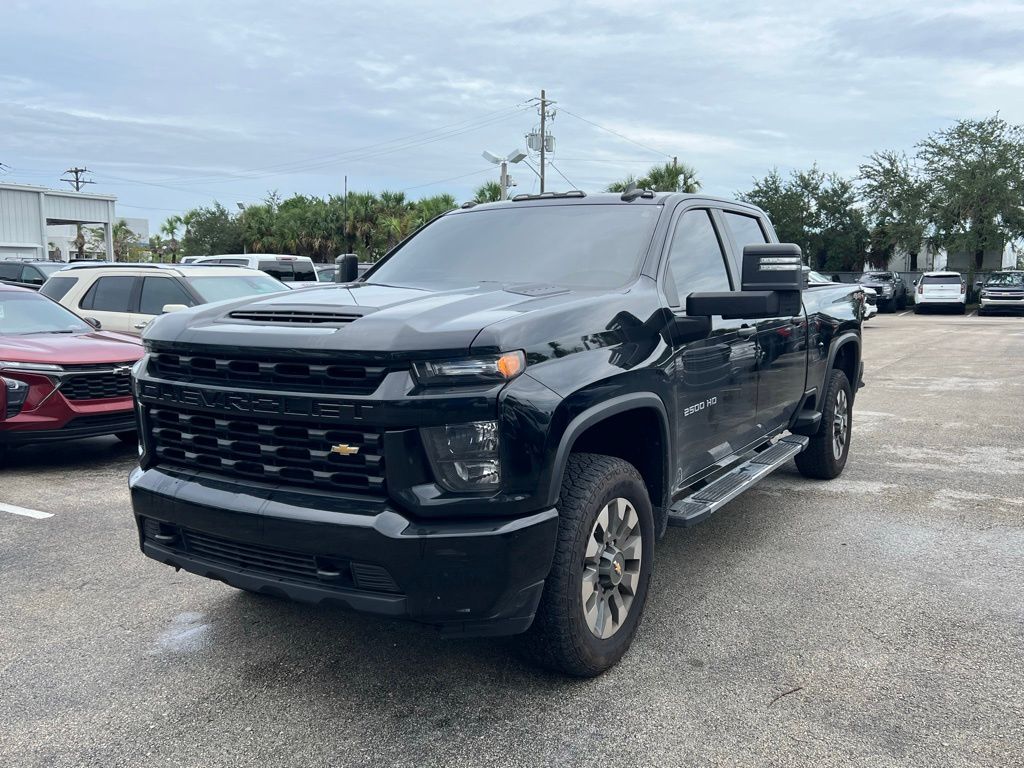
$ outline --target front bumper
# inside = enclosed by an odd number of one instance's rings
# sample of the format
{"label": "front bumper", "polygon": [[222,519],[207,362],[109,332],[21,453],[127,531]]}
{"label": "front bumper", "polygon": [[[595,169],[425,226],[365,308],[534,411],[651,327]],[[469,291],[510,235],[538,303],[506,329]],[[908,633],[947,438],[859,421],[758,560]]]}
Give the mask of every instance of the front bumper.
{"label": "front bumper", "polygon": [[132,472],[130,488],[143,553],[157,561],[245,589],[312,603],[336,604],[364,612],[404,618],[436,626],[446,633],[464,635],[500,635],[524,632],[531,624],[552,560],[557,531],[557,513],[553,508],[515,519],[416,522],[386,504],[367,502],[360,511],[358,499],[316,498],[268,488],[246,488],[214,478],[153,468]]}
{"label": "front bumper", "polygon": [[90,415],[79,415],[64,422],[63,426],[52,428],[52,419],[31,419],[31,414],[15,417],[7,421],[0,421],[0,445],[22,445],[34,443],[62,442],[68,440],[89,438],[126,432],[135,431],[137,424],[133,410],[109,412]]}
{"label": "front bumper", "polygon": [[984,297],[980,299],[980,308],[986,310],[1013,311],[1024,312],[1024,297],[1016,298],[994,298]]}

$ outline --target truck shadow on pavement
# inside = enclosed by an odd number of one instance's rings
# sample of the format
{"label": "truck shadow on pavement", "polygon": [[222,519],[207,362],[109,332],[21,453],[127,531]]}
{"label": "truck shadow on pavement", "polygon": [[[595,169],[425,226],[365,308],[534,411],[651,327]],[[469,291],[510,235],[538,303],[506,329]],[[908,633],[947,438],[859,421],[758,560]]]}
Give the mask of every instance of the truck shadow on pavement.
{"label": "truck shadow on pavement", "polygon": [[64,442],[20,446],[15,449],[8,450],[0,466],[0,471],[71,470],[108,470],[112,468],[119,473],[126,474],[126,466],[137,461],[137,448],[133,445],[128,445],[111,436]]}
{"label": "truck shadow on pavement", "polygon": [[[692,674],[710,661],[701,657],[702,642],[694,628],[707,622],[707,593],[724,561],[719,555],[768,546],[758,529],[767,519],[748,514],[754,506],[738,501],[698,528],[687,531],[672,528],[656,548],[657,565],[643,623],[632,649],[618,666],[590,682],[565,678],[534,666],[516,638],[443,638],[431,628],[406,622],[365,616],[339,607],[312,606],[237,591],[222,585],[223,597],[207,602],[205,618],[212,628],[210,642],[203,652],[217,657],[205,660],[230,673],[244,690],[253,685],[283,698],[341,702],[362,712],[397,718],[422,717],[434,722],[488,716],[488,707],[508,708],[507,694],[547,697],[553,693],[599,689],[650,674],[653,659],[661,677]],[[700,600],[689,600],[688,583],[693,583]]]}

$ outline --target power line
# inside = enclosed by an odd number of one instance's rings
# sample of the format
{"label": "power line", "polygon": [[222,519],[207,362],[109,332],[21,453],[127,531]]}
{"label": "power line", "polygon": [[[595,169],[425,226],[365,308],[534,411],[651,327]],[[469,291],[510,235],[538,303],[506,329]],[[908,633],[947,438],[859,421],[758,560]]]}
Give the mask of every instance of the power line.
{"label": "power line", "polygon": [[621,133],[576,114],[568,109],[561,107],[562,111],[572,116],[601,130],[605,131],[622,139],[654,153],[669,158],[673,156],[663,151],[637,141]]}
{"label": "power line", "polygon": [[448,182],[480,174],[486,172],[488,172],[492,169],[489,167],[452,177],[428,183],[405,188],[400,191],[405,192]]}
{"label": "power line", "polygon": [[578,189],[562,172],[551,160],[548,160],[548,164],[568,183],[571,189]]}
{"label": "power line", "polygon": [[[222,180],[255,179],[285,173],[316,169],[344,162],[355,162],[402,150],[415,148],[503,122],[530,109],[530,105],[519,104],[469,119],[455,122],[437,128],[335,153],[311,157],[304,160],[293,161],[245,169],[239,172],[190,177],[176,177],[158,180],[158,182],[213,183]],[[260,171],[270,171],[267,173],[256,173]]]}

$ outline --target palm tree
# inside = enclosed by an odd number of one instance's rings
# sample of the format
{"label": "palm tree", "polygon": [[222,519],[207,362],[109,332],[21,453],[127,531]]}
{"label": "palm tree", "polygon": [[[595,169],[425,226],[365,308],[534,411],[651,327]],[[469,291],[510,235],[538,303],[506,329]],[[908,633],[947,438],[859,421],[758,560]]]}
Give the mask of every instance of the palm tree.
{"label": "palm tree", "polygon": [[501,187],[499,183],[494,181],[487,181],[477,188],[474,194],[474,201],[478,203],[496,202],[501,200]]}
{"label": "palm tree", "polygon": [[628,176],[625,180],[612,183],[606,189],[610,192],[623,192],[630,183],[635,183],[637,188],[657,191],[694,193],[700,190],[701,184],[693,167],[686,164],[673,161],[650,168],[645,176],[635,180],[632,176]]}
{"label": "palm tree", "polygon": [[174,215],[167,218],[160,228],[160,232],[169,238],[164,244],[165,251],[170,254],[172,263],[176,262],[180,244],[176,237],[177,231],[183,222],[179,215]]}

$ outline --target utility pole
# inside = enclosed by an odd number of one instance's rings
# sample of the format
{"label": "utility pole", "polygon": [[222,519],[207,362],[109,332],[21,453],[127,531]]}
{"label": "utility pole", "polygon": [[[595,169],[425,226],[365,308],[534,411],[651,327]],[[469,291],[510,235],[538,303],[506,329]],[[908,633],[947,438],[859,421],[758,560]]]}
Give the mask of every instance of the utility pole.
{"label": "utility pole", "polygon": [[[74,177],[60,179],[72,185],[76,191],[80,191],[82,187],[88,184],[96,183],[85,178],[85,174],[89,172],[88,168],[80,167],[73,167],[65,171],[65,174],[70,174]],[[75,244],[78,258],[84,258],[85,239],[83,235],[81,224],[76,224],[76,233]]]}
{"label": "utility pole", "polygon": [[507,199],[508,185],[507,160],[503,159],[500,165],[500,197],[499,199],[503,201]]}
{"label": "utility pole", "polygon": [[545,191],[545,170],[546,148],[546,107],[547,105],[545,91],[546,90],[542,89],[540,99],[540,161],[539,165],[540,189],[542,195]]}
{"label": "utility pole", "polygon": [[96,182],[85,179],[85,174],[89,173],[89,169],[81,167],[74,167],[65,171],[64,174],[71,174],[74,178],[62,178],[61,180],[66,182],[72,185],[76,191],[80,191],[82,187],[88,184],[93,184]]}

